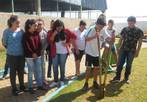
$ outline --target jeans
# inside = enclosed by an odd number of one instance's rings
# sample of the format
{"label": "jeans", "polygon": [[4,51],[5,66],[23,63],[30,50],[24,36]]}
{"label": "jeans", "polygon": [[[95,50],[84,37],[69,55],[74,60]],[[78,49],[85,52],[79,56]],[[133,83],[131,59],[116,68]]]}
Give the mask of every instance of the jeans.
{"label": "jeans", "polygon": [[115,78],[120,80],[121,74],[123,67],[124,63],[126,62],[125,76],[125,80],[128,80],[129,78],[129,76],[131,73],[132,64],[134,59],[134,55],[135,53],[130,51],[126,51],[122,49],[121,48],[119,57],[118,61],[117,70],[116,77]]}
{"label": "jeans", "polygon": [[23,87],[24,87],[24,72],[25,60],[23,56],[16,56],[8,55],[9,59],[10,71],[10,80],[12,88],[12,90],[16,90],[17,89],[16,86],[16,72],[18,72],[18,76],[20,88]]}
{"label": "jeans", "polygon": [[8,74],[8,70],[10,66],[9,65],[9,55],[6,55],[6,61],[4,71],[3,77],[7,75]]}
{"label": "jeans", "polygon": [[65,77],[65,67],[67,56],[67,54],[56,54],[56,56],[52,59],[53,63],[53,67],[54,77],[54,81],[57,82],[58,82],[58,65],[60,68],[60,77],[61,75],[60,80],[63,81],[64,81]]}
{"label": "jeans", "polygon": [[43,80],[42,75],[41,61],[41,57],[39,57],[35,59],[31,58],[26,58],[26,60],[28,67],[28,78],[29,86],[28,84],[29,88],[32,88],[33,86],[33,74],[34,72],[34,76],[38,86],[42,86],[43,82],[42,78]]}
{"label": "jeans", "polygon": [[42,77],[44,81],[45,79],[45,56],[44,52],[41,56],[41,61],[42,73]]}
{"label": "jeans", "polygon": [[51,78],[52,66],[52,58],[50,54],[48,56],[49,59],[48,64],[48,70],[47,77],[50,77]]}

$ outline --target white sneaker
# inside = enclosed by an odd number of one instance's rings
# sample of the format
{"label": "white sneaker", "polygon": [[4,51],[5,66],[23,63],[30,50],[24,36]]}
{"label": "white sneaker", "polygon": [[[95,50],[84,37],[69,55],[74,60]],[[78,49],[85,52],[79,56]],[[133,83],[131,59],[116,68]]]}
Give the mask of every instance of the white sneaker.
{"label": "white sneaker", "polygon": [[60,86],[64,86],[64,82],[62,80],[60,83]]}
{"label": "white sneaker", "polygon": [[50,88],[57,86],[59,84],[56,82],[52,82],[49,87],[52,87]]}

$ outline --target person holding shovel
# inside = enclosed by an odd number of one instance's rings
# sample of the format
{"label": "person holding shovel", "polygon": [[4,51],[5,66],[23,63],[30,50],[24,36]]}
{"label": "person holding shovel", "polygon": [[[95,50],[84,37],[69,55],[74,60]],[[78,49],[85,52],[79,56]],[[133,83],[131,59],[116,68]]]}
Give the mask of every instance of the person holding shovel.
{"label": "person holding shovel", "polygon": [[100,46],[98,42],[99,42],[99,37],[100,33],[99,33],[103,28],[106,24],[105,20],[102,18],[98,18],[96,22],[96,26],[91,27],[87,32],[87,34],[85,34],[86,44],[85,52],[86,54],[86,61],[85,66],[86,64],[86,70],[85,83],[83,87],[84,92],[85,91],[88,90],[88,85],[89,87],[88,83],[90,72],[90,71],[93,66],[94,70],[93,68],[94,77],[93,86],[96,90],[97,89],[99,88],[99,84],[97,82],[97,76],[99,68],[100,63],[99,62],[99,56],[100,58],[99,53],[100,53],[99,50],[100,47],[98,46]]}

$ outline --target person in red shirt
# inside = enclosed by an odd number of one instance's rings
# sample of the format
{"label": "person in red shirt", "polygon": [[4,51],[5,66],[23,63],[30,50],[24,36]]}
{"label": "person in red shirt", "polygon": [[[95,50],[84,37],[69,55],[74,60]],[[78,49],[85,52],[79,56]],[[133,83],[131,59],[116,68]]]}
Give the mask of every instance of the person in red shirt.
{"label": "person in red shirt", "polygon": [[37,25],[35,20],[33,19],[28,19],[25,24],[25,33],[23,37],[23,41],[24,53],[28,68],[28,74],[29,90],[32,95],[34,93],[33,82],[33,74],[34,72],[34,76],[37,83],[38,89],[43,89],[43,80],[42,75],[41,60],[41,48],[42,50],[41,44],[41,40],[38,32],[36,32],[36,29]]}
{"label": "person in red shirt", "polygon": [[60,68],[60,76],[61,74],[60,81],[61,81],[60,84],[61,86],[64,85],[65,75],[65,66],[67,57],[69,53],[70,44],[72,44],[75,49],[76,49],[76,53],[78,53],[78,50],[75,42],[76,38],[76,35],[72,32],[69,30],[65,28],[64,27],[64,23],[60,20],[56,20],[53,25],[53,29],[52,30],[48,32],[48,41],[51,47],[51,55],[53,63],[54,80],[54,82],[49,86],[52,87],[57,86],[58,84],[58,65]]}

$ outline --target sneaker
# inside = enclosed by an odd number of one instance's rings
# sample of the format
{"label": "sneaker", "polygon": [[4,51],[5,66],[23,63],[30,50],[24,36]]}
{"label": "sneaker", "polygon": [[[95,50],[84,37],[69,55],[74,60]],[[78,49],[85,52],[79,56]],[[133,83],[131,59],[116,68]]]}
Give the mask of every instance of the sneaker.
{"label": "sneaker", "polygon": [[82,89],[83,91],[87,91],[88,89],[88,83],[85,83]]}
{"label": "sneaker", "polygon": [[121,82],[127,83],[125,84],[130,84],[130,81],[125,79]]}
{"label": "sneaker", "polygon": [[60,86],[64,86],[64,82],[62,80],[60,83]]}
{"label": "sneaker", "polygon": [[35,94],[35,90],[33,88],[29,88],[30,95],[31,94]]}
{"label": "sneaker", "polygon": [[93,83],[93,88],[96,89],[100,89],[100,88],[99,84],[95,81]]}
{"label": "sneaker", "polygon": [[51,88],[57,86],[59,84],[56,82],[54,82],[50,84],[50,86]]}
{"label": "sneaker", "polygon": [[28,92],[28,90],[24,87],[26,86],[21,86],[20,89],[20,91],[24,92]]}
{"label": "sneaker", "polygon": [[13,89],[12,92],[13,97],[14,96],[18,96],[19,95],[19,91],[17,89]]}
{"label": "sneaker", "polygon": [[47,90],[42,86],[38,86],[37,89],[40,90]]}

